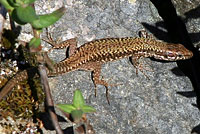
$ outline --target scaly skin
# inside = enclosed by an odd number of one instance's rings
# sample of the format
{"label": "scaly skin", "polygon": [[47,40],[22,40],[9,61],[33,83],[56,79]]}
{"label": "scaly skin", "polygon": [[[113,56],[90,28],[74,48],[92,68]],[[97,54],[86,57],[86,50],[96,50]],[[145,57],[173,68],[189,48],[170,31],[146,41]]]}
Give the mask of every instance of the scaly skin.
{"label": "scaly skin", "polygon": [[117,60],[122,58],[131,57],[135,57],[138,59],[141,57],[153,57],[156,59],[170,61],[182,60],[191,58],[193,55],[193,53],[185,48],[183,45],[179,44],[171,44],[148,38],[134,38],[131,37],[127,38],[111,38],[101,39],[93,41],[86,43],[77,49],[70,57],[63,61],[58,63],[54,65],[55,69],[54,72],[49,72],[48,76],[53,76],[76,70],[79,69],[87,69],[87,64],[96,63],[100,63],[102,64],[111,61]]}
{"label": "scaly skin", "polygon": [[[89,70],[93,72],[93,79],[95,87],[98,84],[104,85],[108,91],[107,87],[113,85],[109,85],[106,81],[99,79],[101,71],[101,65],[107,62],[116,60],[128,57],[131,57],[134,62],[134,67],[141,69],[138,60],[139,58],[148,57],[153,57],[156,59],[170,61],[184,60],[192,57],[193,53],[185,48],[182,44],[175,44],[167,43],[160,41],[148,38],[137,38],[130,37],[126,38],[108,38],[96,40],[86,43],[80,47],[76,49],[76,39],[71,39],[64,42],[52,48],[62,48],[66,47],[71,46],[70,54],[69,58],[66,59],[54,65],[54,71],[47,70],[48,76],[54,76],[73,71],[80,69]],[[10,80],[13,82],[9,81],[0,92],[0,101],[12,88],[12,87],[22,80],[22,78],[27,79],[27,74],[26,70],[25,70],[15,75],[17,76]],[[12,86],[8,84],[12,82]],[[24,76],[20,76],[22,73]],[[96,95],[96,90],[95,93]]]}

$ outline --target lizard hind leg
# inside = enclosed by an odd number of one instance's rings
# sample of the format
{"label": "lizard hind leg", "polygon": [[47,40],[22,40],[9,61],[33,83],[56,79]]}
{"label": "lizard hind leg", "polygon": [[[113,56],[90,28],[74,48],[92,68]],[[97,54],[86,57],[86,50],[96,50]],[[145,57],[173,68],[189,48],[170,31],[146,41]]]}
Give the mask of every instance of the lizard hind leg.
{"label": "lizard hind leg", "polygon": [[80,68],[82,69],[92,71],[92,78],[95,88],[95,98],[97,95],[97,85],[99,84],[105,86],[106,90],[106,97],[108,104],[110,104],[108,94],[108,86],[112,86],[111,84],[107,84],[109,83],[105,81],[106,80],[100,79],[101,67],[102,63],[100,62],[89,62],[91,63],[83,64]]}
{"label": "lizard hind leg", "polygon": [[105,80],[101,79],[100,78],[101,68],[95,68],[92,72],[92,78],[95,88],[95,98],[97,95],[97,84],[105,86],[106,90],[106,98],[109,105],[110,103],[108,93],[109,88],[107,87],[110,86]]}
{"label": "lizard hind leg", "polygon": [[109,92],[108,94],[109,89],[108,87],[116,86],[117,85],[122,85],[120,84],[110,84],[106,81],[102,79],[100,79],[101,69],[101,67],[102,63],[100,62],[90,62],[86,64],[84,64],[79,68],[85,70],[92,71],[92,78],[95,88],[95,98],[97,95],[97,85],[100,84],[98,85],[103,85],[106,89],[106,97],[108,104],[110,104],[109,97]]}
{"label": "lizard hind leg", "polygon": [[109,96],[109,88],[107,87],[114,87],[112,86],[123,85],[121,84],[110,84],[106,81],[102,79],[98,78],[100,77],[100,72],[101,72],[100,68],[96,68],[98,69],[94,69],[92,72],[92,77],[95,87],[95,98],[97,95],[97,84],[102,85],[106,88],[106,98],[109,105],[110,105]]}

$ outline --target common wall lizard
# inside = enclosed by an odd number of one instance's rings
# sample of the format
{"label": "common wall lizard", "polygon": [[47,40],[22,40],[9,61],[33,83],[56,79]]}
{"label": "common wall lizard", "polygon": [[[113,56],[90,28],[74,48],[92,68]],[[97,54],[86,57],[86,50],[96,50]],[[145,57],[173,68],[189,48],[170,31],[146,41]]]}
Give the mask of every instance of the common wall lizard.
{"label": "common wall lizard", "polygon": [[[52,48],[61,48],[63,47],[72,46],[73,49],[70,50],[70,54],[69,58],[55,64],[54,66],[55,70],[51,71],[47,69],[48,76],[54,76],[72,71],[78,70],[79,69],[88,70],[92,71],[93,79],[94,84],[96,89],[96,85],[99,84],[104,85],[107,89],[109,85],[107,82],[99,78],[101,71],[101,65],[107,62],[117,60],[123,58],[130,57],[133,61],[135,67],[140,69],[139,59],[145,57],[153,57],[156,59],[170,61],[183,60],[191,58],[193,55],[193,53],[185,48],[182,44],[176,44],[168,43],[153,39],[149,38],[138,38],[129,37],[125,38],[110,38],[100,39],[88,42],[76,49],[76,39],[71,39],[64,42],[59,45]],[[17,84],[20,80],[27,79],[28,75],[27,74],[27,70],[23,70],[25,71],[20,72],[14,76],[14,78],[9,81],[0,92],[0,100],[9,92],[8,89],[11,90],[13,83]]]}

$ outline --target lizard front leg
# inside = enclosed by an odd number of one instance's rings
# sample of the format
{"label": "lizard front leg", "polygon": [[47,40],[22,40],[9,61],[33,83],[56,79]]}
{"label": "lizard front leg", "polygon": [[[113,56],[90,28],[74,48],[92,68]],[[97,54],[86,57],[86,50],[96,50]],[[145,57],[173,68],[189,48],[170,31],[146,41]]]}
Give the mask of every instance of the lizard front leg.
{"label": "lizard front leg", "polygon": [[98,84],[101,85],[105,86],[106,90],[106,96],[108,103],[109,104],[110,104],[108,94],[108,86],[114,86],[112,85],[107,83],[105,80],[101,79],[100,80],[101,68],[102,63],[100,62],[89,62],[91,63],[83,64],[80,68],[80,69],[92,71],[92,78],[95,88],[95,96],[97,96],[97,86]]}
{"label": "lizard front leg", "polygon": [[144,38],[155,39],[155,37],[151,34],[150,34],[144,29],[143,29],[139,31],[138,34],[140,38]]}
{"label": "lizard front leg", "polygon": [[136,69],[136,73],[138,76],[138,71],[139,69],[141,73],[142,72],[149,80],[149,77],[145,74],[144,70],[150,71],[154,71],[151,69],[150,68],[147,64],[146,66],[146,64],[144,65],[145,64],[140,62],[141,58],[141,56],[137,54],[133,55],[135,56],[130,57],[131,62],[135,68]]}

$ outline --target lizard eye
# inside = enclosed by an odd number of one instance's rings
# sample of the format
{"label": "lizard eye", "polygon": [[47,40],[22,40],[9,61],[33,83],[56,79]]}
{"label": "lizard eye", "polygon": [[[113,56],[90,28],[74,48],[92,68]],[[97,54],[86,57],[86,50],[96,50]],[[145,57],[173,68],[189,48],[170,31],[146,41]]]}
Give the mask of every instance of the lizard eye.
{"label": "lizard eye", "polygon": [[167,56],[170,57],[174,57],[174,53],[173,53],[169,51],[168,53],[167,51]]}
{"label": "lizard eye", "polygon": [[178,59],[182,59],[183,57],[183,55],[182,54],[178,54],[177,57]]}

